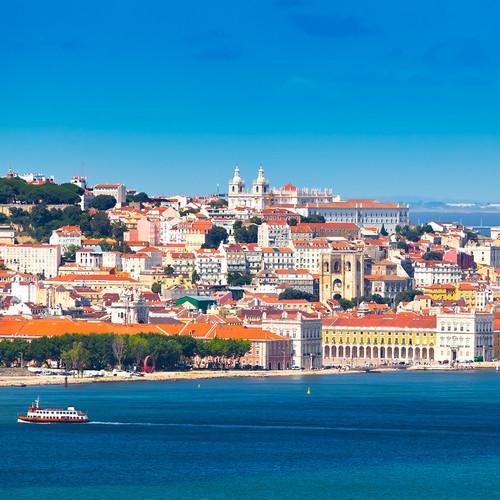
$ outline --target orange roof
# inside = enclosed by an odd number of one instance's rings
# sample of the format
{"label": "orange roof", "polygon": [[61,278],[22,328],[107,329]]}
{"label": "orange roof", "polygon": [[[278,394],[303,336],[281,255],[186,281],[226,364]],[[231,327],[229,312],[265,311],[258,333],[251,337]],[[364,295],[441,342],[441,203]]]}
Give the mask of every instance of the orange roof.
{"label": "orange roof", "polygon": [[67,318],[56,319],[52,318],[38,319],[33,319],[29,320],[17,317],[5,317],[0,320],[0,336],[32,337],[45,336],[60,336],[66,333],[75,334],[103,334],[107,333],[126,334],[151,333],[158,333],[168,335],[174,335],[179,333],[181,325],[164,325],[148,324],[122,325],[110,323],[78,320]]}
{"label": "orange roof", "polygon": [[51,282],[58,282],[93,281],[123,282],[132,283],[138,283],[138,281],[128,277],[119,275],[91,275],[71,274],[66,275],[54,277],[44,281]]}
{"label": "orange roof", "polygon": [[239,339],[255,341],[267,341],[284,340],[287,338],[259,328],[249,328],[242,325],[238,325],[199,323],[187,323],[180,332],[180,335],[190,335],[196,338],[211,339],[215,338],[228,339]]}

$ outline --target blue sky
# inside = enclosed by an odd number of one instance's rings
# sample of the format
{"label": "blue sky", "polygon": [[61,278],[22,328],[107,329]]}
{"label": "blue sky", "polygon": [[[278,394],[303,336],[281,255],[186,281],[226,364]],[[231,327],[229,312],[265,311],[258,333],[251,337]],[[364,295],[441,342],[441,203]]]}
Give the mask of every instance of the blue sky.
{"label": "blue sky", "polygon": [[254,176],[261,161],[273,186],[291,182],[300,185],[332,187],[344,197],[361,196],[402,199],[449,199],[498,201],[500,173],[500,33],[497,27],[500,10],[498,1],[422,0],[418,2],[384,1],[257,0],[251,1],[49,1],[20,0],[2,5],[2,34],[0,40],[0,169],[51,173],[62,181],[77,173],[88,176],[90,182],[123,181],[128,186],[154,193],[213,192],[219,182],[223,191],[236,162],[249,182]]}

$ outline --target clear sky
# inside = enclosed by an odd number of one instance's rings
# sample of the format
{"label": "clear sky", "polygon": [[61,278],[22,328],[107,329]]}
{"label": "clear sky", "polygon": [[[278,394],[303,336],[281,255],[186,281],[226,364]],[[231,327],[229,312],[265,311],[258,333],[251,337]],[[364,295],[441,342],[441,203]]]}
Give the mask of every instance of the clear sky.
{"label": "clear sky", "polygon": [[57,1],[21,0],[2,3],[0,45],[0,170],[37,171],[55,175],[60,182],[82,172],[91,182],[122,181],[128,186],[153,193],[214,192],[218,182],[224,192],[235,163],[239,163],[243,176],[251,182],[261,161],[273,186],[290,181],[300,186],[331,187],[345,197],[375,196],[384,199],[450,199],[499,201],[500,157],[500,1],[422,0],[416,2],[359,0],[149,1],[113,0]]}

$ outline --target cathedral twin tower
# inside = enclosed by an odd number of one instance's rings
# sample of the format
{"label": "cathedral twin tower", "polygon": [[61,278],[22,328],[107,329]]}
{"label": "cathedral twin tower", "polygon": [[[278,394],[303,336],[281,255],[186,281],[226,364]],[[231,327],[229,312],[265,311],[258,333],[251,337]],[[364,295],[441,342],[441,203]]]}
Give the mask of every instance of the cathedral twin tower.
{"label": "cathedral twin tower", "polygon": [[251,209],[261,210],[271,205],[271,195],[269,187],[269,183],[264,176],[264,170],[261,164],[259,167],[257,179],[252,182],[252,191],[246,191],[245,186],[245,181],[241,178],[239,168],[236,164],[233,177],[229,182],[228,201],[228,208],[231,209],[242,207],[253,208]]}

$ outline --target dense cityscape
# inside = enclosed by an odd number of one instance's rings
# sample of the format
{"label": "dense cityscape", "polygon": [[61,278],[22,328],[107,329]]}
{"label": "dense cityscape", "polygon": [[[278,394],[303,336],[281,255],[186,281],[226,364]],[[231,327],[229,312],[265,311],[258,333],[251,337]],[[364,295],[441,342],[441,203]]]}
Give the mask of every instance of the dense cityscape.
{"label": "dense cityscape", "polygon": [[459,368],[481,366],[500,358],[500,313],[494,308],[500,295],[500,228],[494,226],[489,237],[453,221],[428,220],[424,225],[410,225],[409,205],[372,199],[345,199],[330,189],[300,188],[291,183],[273,189],[261,164],[250,186],[236,165],[224,193],[193,196],[170,194],[154,196],[128,188],[121,179],[112,179],[115,183],[90,185],[85,177],[75,176],[60,184],[50,175],[9,172],[0,181],[0,281],[0,362],[7,368],[28,370],[31,374],[62,374],[66,369],[83,376],[132,375],[155,370],[245,370],[249,371]]}

